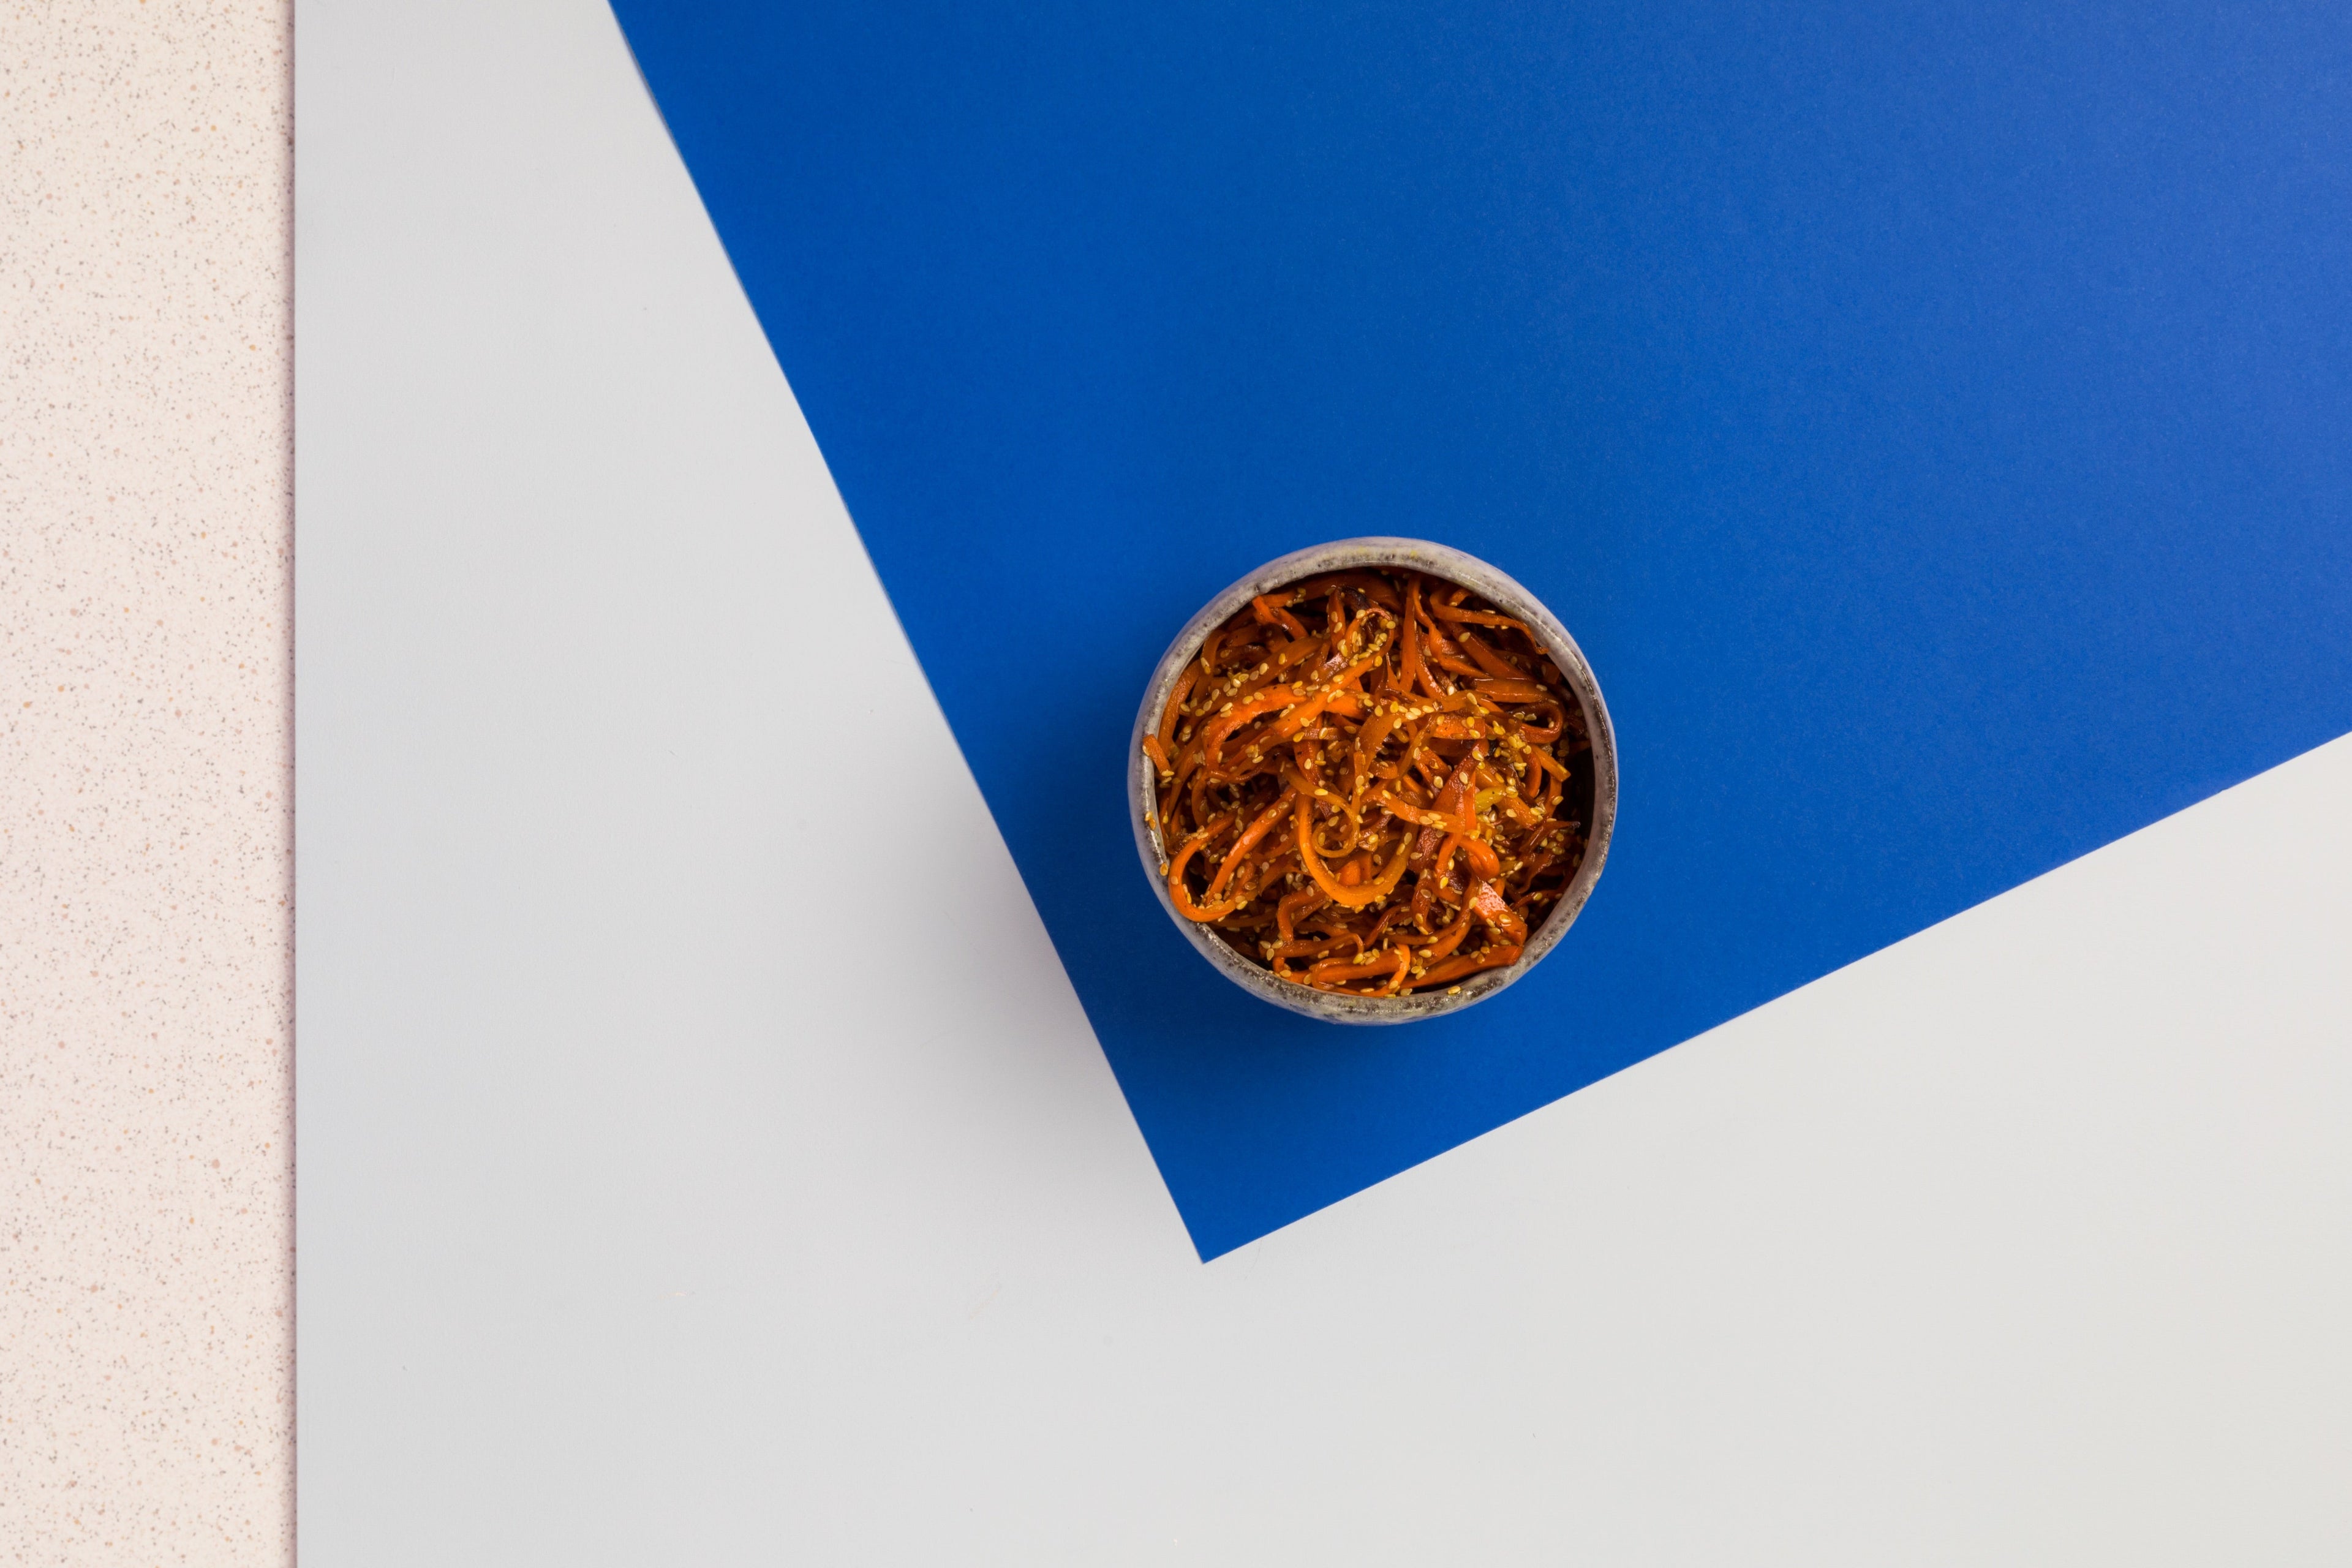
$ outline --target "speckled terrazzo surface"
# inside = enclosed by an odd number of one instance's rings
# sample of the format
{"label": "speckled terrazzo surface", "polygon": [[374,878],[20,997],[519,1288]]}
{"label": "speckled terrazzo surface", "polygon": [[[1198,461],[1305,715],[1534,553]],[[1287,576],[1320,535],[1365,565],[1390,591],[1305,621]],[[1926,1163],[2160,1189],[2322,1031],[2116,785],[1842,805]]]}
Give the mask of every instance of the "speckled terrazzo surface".
{"label": "speckled terrazzo surface", "polygon": [[290,1024],[290,6],[283,0],[0,0],[0,160],[6,161],[0,263],[0,1563],[269,1564],[292,1558]]}

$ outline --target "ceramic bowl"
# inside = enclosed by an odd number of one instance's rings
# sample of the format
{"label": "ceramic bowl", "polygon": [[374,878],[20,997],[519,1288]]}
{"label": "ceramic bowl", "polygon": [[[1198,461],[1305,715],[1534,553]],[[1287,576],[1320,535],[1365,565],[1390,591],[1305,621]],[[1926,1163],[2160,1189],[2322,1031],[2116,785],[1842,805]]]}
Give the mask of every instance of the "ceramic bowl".
{"label": "ceramic bowl", "polygon": [[[1334,1023],[1363,1025],[1404,1024],[1471,1006],[1523,978],[1555,948],[1580,914],[1605,863],[1616,813],[1619,779],[1613,733],[1599,686],[1579,647],[1553,613],[1511,577],[1479,559],[1441,544],[1410,539],[1372,537],[1333,542],[1282,556],[1241,578],[1201,608],[1171,642],[1145,689],[1129,746],[1129,814],[1144,875],[1171,921],[1209,963],[1232,982],[1276,1006]],[[1160,870],[1169,856],[1155,820],[1156,778],[1140,743],[1164,710],[1170,690],[1207,635],[1258,596],[1320,574],[1371,566],[1412,568],[1460,585],[1537,629],[1582,711],[1592,752],[1589,763],[1593,791],[1587,851],[1577,873],[1546,920],[1532,932],[1520,960],[1506,967],[1481,972],[1442,992],[1385,998],[1338,995],[1277,979],[1175,910]]]}

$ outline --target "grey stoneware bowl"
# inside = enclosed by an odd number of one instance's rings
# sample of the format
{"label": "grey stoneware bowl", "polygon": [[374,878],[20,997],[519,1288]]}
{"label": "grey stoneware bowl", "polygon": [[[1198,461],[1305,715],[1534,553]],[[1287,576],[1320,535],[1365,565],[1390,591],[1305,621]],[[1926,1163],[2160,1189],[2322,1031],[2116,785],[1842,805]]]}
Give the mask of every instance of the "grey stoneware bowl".
{"label": "grey stoneware bowl", "polygon": [[[1244,576],[1205,605],[1173,639],[1146,688],[1129,744],[1129,816],[1144,872],[1163,909],[1187,941],[1224,977],[1274,1005],[1326,1021],[1359,1025],[1404,1024],[1471,1006],[1519,980],[1553,950],[1580,912],[1605,862],[1616,816],[1618,775],[1613,731],[1597,682],[1582,652],[1558,618],[1517,581],[1481,560],[1438,543],[1402,538],[1368,537],[1329,542],[1285,555]],[[1141,742],[1163,711],[1170,691],[1207,636],[1257,596],[1322,573],[1374,566],[1408,567],[1461,585],[1539,631],[1552,659],[1580,705],[1591,749],[1592,794],[1587,850],[1579,869],[1547,919],[1532,932],[1517,963],[1475,974],[1444,992],[1385,998],[1339,995],[1278,980],[1176,911],[1159,869],[1169,858],[1156,822],[1156,779]]]}

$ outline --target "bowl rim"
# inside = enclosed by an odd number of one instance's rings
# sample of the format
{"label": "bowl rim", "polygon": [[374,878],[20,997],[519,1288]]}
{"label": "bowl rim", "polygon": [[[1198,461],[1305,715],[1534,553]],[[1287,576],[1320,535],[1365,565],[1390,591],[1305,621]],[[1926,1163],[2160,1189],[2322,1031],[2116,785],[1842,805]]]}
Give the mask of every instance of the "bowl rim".
{"label": "bowl rim", "polygon": [[[1129,817],[1145,877],[1167,916],[1210,964],[1244,989],[1285,1010],[1343,1025],[1390,1025],[1413,1022],[1472,1006],[1515,984],[1552,951],[1581,912],[1606,862],[1617,813],[1620,773],[1613,729],[1591,663],[1560,620],[1528,590],[1499,569],[1458,549],[1424,540],[1368,535],[1315,545],[1277,557],[1239,578],[1203,605],[1168,645],[1145,690],[1129,742]],[[1156,819],[1157,781],[1140,742],[1163,710],[1168,693],[1209,632],[1259,595],[1322,573],[1367,566],[1398,566],[1419,570],[1468,589],[1542,633],[1552,660],[1583,709],[1595,771],[1593,816],[1584,858],[1554,909],[1531,935],[1519,961],[1478,973],[1443,992],[1386,998],[1346,996],[1281,982],[1176,910],[1160,869],[1168,860]]]}

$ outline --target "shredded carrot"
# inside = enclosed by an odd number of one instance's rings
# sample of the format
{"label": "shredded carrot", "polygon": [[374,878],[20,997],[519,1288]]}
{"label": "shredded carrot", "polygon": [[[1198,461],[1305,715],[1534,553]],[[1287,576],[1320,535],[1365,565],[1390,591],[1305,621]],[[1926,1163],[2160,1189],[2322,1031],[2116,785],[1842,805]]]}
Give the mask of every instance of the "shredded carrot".
{"label": "shredded carrot", "polygon": [[1378,996],[1442,986],[1517,960],[1582,863],[1592,784],[1583,710],[1531,628],[1449,582],[1399,568],[1331,574],[1264,595],[1206,637],[1141,744],[1153,768],[1169,894],[1177,910],[1285,981],[1338,994]]}

